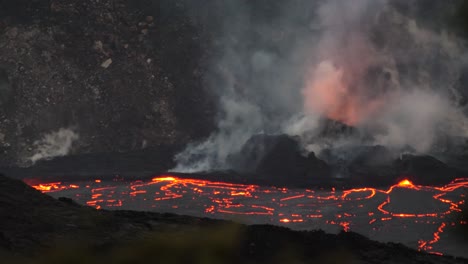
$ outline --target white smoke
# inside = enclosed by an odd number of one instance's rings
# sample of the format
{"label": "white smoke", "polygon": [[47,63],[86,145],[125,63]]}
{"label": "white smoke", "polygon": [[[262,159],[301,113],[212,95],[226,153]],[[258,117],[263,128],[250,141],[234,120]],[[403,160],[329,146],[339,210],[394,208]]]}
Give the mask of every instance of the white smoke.
{"label": "white smoke", "polygon": [[214,134],[207,140],[201,143],[189,145],[185,151],[177,155],[178,165],[173,171],[191,173],[201,171],[207,171],[212,169],[225,167],[225,162],[229,155],[239,151],[244,141],[245,142],[253,135],[262,131],[257,131],[261,125],[259,120],[261,120],[261,116],[258,109],[254,106],[244,101],[236,101],[225,98],[222,105],[226,116],[219,122],[219,132]]}
{"label": "white smoke", "polygon": [[39,140],[34,142],[34,153],[29,159],[33,164],[40,160],[49,159],[56,157],[63,156],[67,155],[70,151],[72,147],[74,142],[79,139],[79,135],[71,129],[67,128],[62,128],[57,131],[54,131],[43,136],[43,138]]}
{"label": "white smoke", "polygon": [[[395,148],[409,146],[419,152],[425,153],[431,150],[441,134],[447,137],[466,137],[468,129],[466,117],[450,97],[461,72],[462,66],[467,64],[465,49],[462,41],[444,31],[437,33],[421,28],[414,19],[403,16],[385,1],[373,1],[367,0],[349,1],[331,0],[321,6],[319,13],[324,32],[315,51],[321,59],[312,67],[312,71],[307,75],[304,92],[306,112],[313,115],[320,114],[332,119],[343,122],[371,134],[375,140],[372,144],[378,144]],[[377,25],[381,27],[380,38],[382,43],[380,48],[372,40],[372,34],[376,30],[368,25]],[[302,136],[317,128],[307,125],[300,132],[297,128],[290,134]],[[305,139],[306,149],[317,151],[321,151],[320,142],[309,142]],[[377,79],[368,83],[369,73],[377,72]],[[401,71],[402,66],[406,67],[407,74]]]}
{"label": "white smoke", "polygon": [[[468,137],[468,122],[459,105],[457,86],[464,66],[468,65],[468,58],[464,41],[442,29],[432,30],[418,24],[418,18],[409,12],[402,12],[389,0],[339,0],[309,1],[295,0],[285,3],[273,3],[264,11],[255,4],[244,1],[231,2],[225,7],[228,11],[223,19],[222,35],[217,41],[221,56],[213,58],[213,71],[206,76],[208,85],[220,96],[220,113],[217,131],[206,141],[193,144],[177,156],[177,171],[195,171],[226,168],[229,155],[238,151],[248,138],[257,133],[285,133],[301,138],[304,149],[318,153],[324,148],[355,144],[378,144],[395,148],[413,147],[417,152],[432,152],[440,137]],[[357,138],[341,138],[329,141],[317,141],[317,136],[322,129],[324,117],[353,126],[371,139],[364,142]]]}
{"label": "white smoke", "polygon": [[398,148],[406,146],[410,146],[420,153],[426,153],[431,150],[439,135],[444,135],[452,137],[467,137],[468,127],[467,119],[461,111],[453,106],[451,102],[445,98],[436,94],[419,90],[415,90],[399,97],[398,100],[394,100],[379,116],[379,120],[373,122],[385,128],[385,133],[380,134],[376,133],[375,138],[376,143],[386,146],[392,146]]}
{"label": "white smoke", "polygon": [[[461,73],[462,65],[466,65],[466,54],[462,41],[444,31],[437,34],[418,26],[415,20],[401,15],[385,1],[372,1],[366,0],[352,1],[353,7],[348,6],[341,0],[327,2],[320,10],[321,20],[325,22],[326,32],[321,39],[317,53],[325,55],[323,61],[319,62],[304,91],[307,110],[314,112],[318,111],[330,118],[344,122],[371,133],[375,139],[374,143],[395,148],[410,146],[419,152],[425,153],[431,151],[439,136],[458,137],[467,137],[467,118],[449,97]],[[375,24],[384,18],[387,32],[395,31],[402,36],[396,34],[382,37],[385,41],[383,47],[377,48],[368,36],[371,34],[362,23]],[[375,69],[380,70],[386,77],[366,84],[366,78],[370,71]],[[401,75],[398,66],[403,64],[410,68],[411,75]],[[337,26],[336,15],[348,9],[353,11],[343,17],[339,16]],[[347,38],[346,44],[339,42]]]}

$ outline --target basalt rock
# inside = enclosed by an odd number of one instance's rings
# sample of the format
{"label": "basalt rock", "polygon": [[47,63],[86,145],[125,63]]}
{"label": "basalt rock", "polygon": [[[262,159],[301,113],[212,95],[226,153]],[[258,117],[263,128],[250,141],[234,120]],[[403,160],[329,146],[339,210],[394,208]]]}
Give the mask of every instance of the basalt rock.
{"label": "basalt rock", "polygon": [[431,156],[419,156],[407,154],[396,160],[393,165],[400,176],[408,178],[416,183],[428,185],[439,184],[444,184],[458,177],[462,177],[467,176],[466,171],[452,167],[441,161]]}
{"label": "basalt rock", "polygon": [[333,167],[333,177],[342,177],[346,178],[355,177],[355,178],[364,177],[371,174],[377,177],[387,177],[391,175],[393,170],[391,166],[397,155],[385,147],[377,145],[378,146],[361,146],[343,147],[335,149],[326,149],[320,153],[320,156]]}
{"label": "basalt rock", "polygon": [[232,156],[230,159],[231,166],[240,172],[252,174],[251,178],[262,179],[275,184],[289,185],[294,184],[307,184],[319,179],[330,178],[330,167],[323,161],[317,158],[314,153],[306,155],[302,152],[298,141],[293,138],[286,135],[269,135],[262,134],[254,136],[245,143],[240,152]]}

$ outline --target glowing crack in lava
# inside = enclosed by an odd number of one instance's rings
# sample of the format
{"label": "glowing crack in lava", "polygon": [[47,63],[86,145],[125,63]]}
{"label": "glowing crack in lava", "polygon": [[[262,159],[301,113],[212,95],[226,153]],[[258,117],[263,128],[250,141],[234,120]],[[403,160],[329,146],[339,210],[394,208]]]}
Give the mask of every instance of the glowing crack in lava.
{"label": "glowing crack in lava", "polygon": [[319,190],[277,188],[189,179],[183,179],[171,176],[161,176],[148,181],[102,181],[65,183],[60,182],[31,184],[34,188],[56,197],[69,197],[81,203],[100,209],[117,209],[168,212],[188,215],[239,220],[248,223],[270,223],[284,225],[294,229],[322,229],[329,232],[336,232],[340,230],[357,232],[376,240],[385,241],[400,242],[414,248],[436,254],[448,254],[468,257],[463,245],[453,242],[451,235],[454,228],[468,223],[457,220],[468,189],[468,179],[459,179],[443,187],[417,186],[408,180],[404,180],[386,190],[367,188],[344,190]]}

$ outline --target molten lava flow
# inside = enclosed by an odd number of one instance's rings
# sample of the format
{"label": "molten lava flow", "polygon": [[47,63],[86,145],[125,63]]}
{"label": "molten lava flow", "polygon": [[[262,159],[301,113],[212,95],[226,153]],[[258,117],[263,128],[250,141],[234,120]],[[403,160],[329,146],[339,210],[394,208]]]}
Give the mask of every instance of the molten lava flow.
{"label": "molten lava flow", "polygon": [[468,188],[468,179],[460,179],[442,187],[419,186],[406,179],[385,190],[374,188],[359,188],[347,190],[295,190],[284,188],[277,188],[180,178],[169,175],[164,175],[148,181],[105,181],[97,180],[89,182],[67,183],[60,182],[29,184],[40,191],[58,197],[67,195],[81,203],[100,209],[110,209],[115,208],[164,212],[170,212],[200,216],[210,215],[238,219],[254,223],[278,223],[304,229],[315,229],[338,228],[346,231],[361,230],[365,226],[369,236],[378,236],[382,231],[407,237],[410,229],[420,230],[417,237],[409,245],[438,255],[437,246],[443,239],[443,234],[449,228],[468,223],[454,220],[465,200],[465,192]]}
{"label": "molten lava flow", "polygon": [[45,192],[54,192],[62,190],[72,189],[76,189],[80,188],[80,186],[73,184],[65,185],[60,182],[54,182],[50,183],[46,183],[42,184],[32,185],[32,187],[40,191]]}
{"label": "molten lava flow", "polygon": [[414,187],[414,184],[410,181],[406,179],[402,181],[397,184],[398,186],[403,187],[410,187],[410,188]]}

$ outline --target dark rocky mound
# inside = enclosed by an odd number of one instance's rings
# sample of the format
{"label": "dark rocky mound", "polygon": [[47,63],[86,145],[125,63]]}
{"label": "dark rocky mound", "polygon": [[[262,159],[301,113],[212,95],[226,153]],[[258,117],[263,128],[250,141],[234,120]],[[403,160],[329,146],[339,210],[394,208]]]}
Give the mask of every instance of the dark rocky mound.
{"label": "dark rocky mound", "polygon": [[467,170],[466,171],[452,167],[441,161],[431,156],[421,156],[411,155],[402,155],[402,157],[394,162],[394,166],[400,175],[422,184],[436,184],[445,183],[454,179],[460,177],[464,177],[468,176]]}
{"label": "dark rocky mound", "polygon": [[450,166],[432,156],[401,155],[397,152],[381,146],[351,146],[325,150],[321,152],[318,159],[313,152],[305,155],[301,149],[297,140],[286,135],[256,135],[246,142],[239,153],[231,157],[231,166],[245,175],[246,181],[254,181],[260,179],[273,185],[302,187],[323,186],[343,187],[372,186],[386,186],[394,184],[407,177],[417,184],[431,185],[446,184],[458,177],[467,177],[468,171]]}
{"label": "dark rocky mound", "polygon": [[231,157],[231,167],[238,168],[240,172],[252,174],[252,177],[267,180],[273,184],[288,185],[303,184],[310,183],[314,179],[330,178],[330,167],[323,161],[319,159],[312,153],[307,156],[303,156],[298,142],[294,139],[285,135],[266,135],[263,134],[254,136],[246,142],[239,153]]}
{"label": "dark rocky mound", "polygon": [[[265,225],[259,226],[246,226],[218,220],[202,219],[188,216],[126,211],[100,211],[77,205],[68,199],[56,200],[33,189],[20,181],[0,176],[0,245],[0,256],[9,263],[30,263],[29,260],[39,258],[43,261],[56,261],[53,263],[101,263],[107,261],[114,263],[149,263],[172,260],[170,263],[192,263],[199,259],[213,258],[224,263],[269,263],[281,257],[283,262],[318,263],[412,263],[468,263],[467,260],[430,255],[412,250],[398,244],[385,244],[372,241],[355,233],[326,234],[321,231],[297,232],[284,228]],[[16,259],[14,255],[27,256],[26,261],[22,258]]]}
{"label": "dark rocky mound", "polygon": [[334,149],[325,149],[320,153],[320,157],[322,158],[333,167],[333,177],[342,177],[347,178],[354,177],[358,178],[367,176],[371,174],[378,178],[383,177],[389,177],[392,173],[392,163],[397,157],[397,155],[385,147],[376,145],[378,146],[354,146],[342,147]]}

